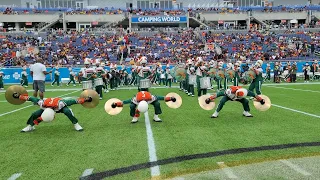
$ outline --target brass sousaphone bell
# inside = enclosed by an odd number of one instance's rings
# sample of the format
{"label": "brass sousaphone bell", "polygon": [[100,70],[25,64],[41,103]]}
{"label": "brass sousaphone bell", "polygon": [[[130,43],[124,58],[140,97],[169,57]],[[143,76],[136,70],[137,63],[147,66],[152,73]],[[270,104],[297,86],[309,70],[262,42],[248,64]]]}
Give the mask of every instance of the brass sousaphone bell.
{"label": "brass sousaphone bell", "polygon": [[213,78],[215,77],[217,73],[217,69],[213,68],[212,68],[208,71],[208,75]]}
{"label": "brass sousaphone bell", "polygon": [[226,75],[229,79],[233,79],[235,76],[235,71],[233,70],[228,70],[227,72],[226,70]]}
{"label": "brass sousaphone bell", "polygon": [[174,72],[174,76],[177,81],[185,80],[186,76],[186,72],[185,68],[179,67],[178,67],[173,70]]}
{"label": "brass sousaphone bell", "polygon": [[224,79],[225,78],[225,74],[223,70],[218,70],[216,75],[218,79],[219,78]]}

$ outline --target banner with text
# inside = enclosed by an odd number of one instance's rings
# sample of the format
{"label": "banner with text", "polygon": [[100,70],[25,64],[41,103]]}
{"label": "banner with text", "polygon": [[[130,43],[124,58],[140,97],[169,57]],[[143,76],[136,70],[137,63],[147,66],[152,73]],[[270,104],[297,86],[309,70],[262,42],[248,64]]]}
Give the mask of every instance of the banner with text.
{"label": "banner with text", "polygon": [[140,17],[132,17],[131,20],[132,23],[187,23],[187,17],[185,16],[142,16]]}

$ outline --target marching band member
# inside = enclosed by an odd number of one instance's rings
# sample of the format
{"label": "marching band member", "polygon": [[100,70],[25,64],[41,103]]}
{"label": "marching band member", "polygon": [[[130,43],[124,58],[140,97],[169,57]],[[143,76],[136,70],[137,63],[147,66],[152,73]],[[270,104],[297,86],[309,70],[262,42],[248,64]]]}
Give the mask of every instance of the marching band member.
{"label": "marching band member", "polygon": [[292,71],[292,67],[290,62],[288,62],[287,65],[286,69],[288,73],[285,78],[287,82],[292,82],[291,75]]}
{"label": "marching band member", "polygon": [[13,96],[14,98],[26,101],[30,101],[34,103],[39,106],[40,106],[40,109],[32,113],[30,117],[27,122],[27,127],[26,127],[20,131],[23,132],[29,132],[34,130],[35,129],[34,125],[38,125],[42,120],[42,115],[46,115],[46,112],[50,109],[57,113],[64,113],[74,125],[75,130],[80,131],[84,130],[83,129],[79,124],[73,113],[71,108],[68,107],[75,104],[82,104],[86,102],[91,102],[92,98],[91,97],[87,98],[69,99],[55,98],[49,98],[41,99],[34,97],[26,95],[21,95],[17,93],[14,93]]}
{"label": "marching band member", "polygon": [[[228,81],[232,81],[233,80],[227,77],[225,77],[224,80],[224,89],[228,89]],[[233,70],[233,64],[232,63],[228,63],[227,65],[227,69],[226,67],[225,72],[227,72],[229,70]]]}
{"label": "marching band member", "polygon": [[[188,79],[188,87],[187,85],[188,89],[188,96],[192,95],[190,96],[194,97],[194,84],[190,84]],[[189,77],[190,79],[190,75],[195,75],[195,67],[191,66],[192,67],[189,67],[188,71]]]}
{"label": "marching band member", "polygon": [[266,69],[266,77],[265,80],[266,78],[269,82],[271,78],[271,70],[270,63],[268,63]]}
{"label": "marching band member", "polygon": [[74,73],[71,67],[69,69],[69,82],[67,84],[68,87],[72,81],[74,87],[75,85],[76,87],[75,78],[76,75],[75,72]]}
{"label": "marching band member", "polygon": [[186,70],[186,73],[187,71],[185,79],[181,79],[179,83],[180,91],[184,91],[187,95],[189,93],[188,90],[189,88],[188,87],[189,83],[188,85],[189,78],[188,69],[190,66],[190,62],[191,64],[193,63],[191,59],[188,59],[187,64],[184,65],[184,69]]}
{"label": "marching band member", "polygon": [[275,62],[274,67],[274,83],[280,83],[280,67],[279,62]]}
{"label": "marching band member", "polygon": [[207,89],[201,89],[200,84],[200,78],[205,77],[206,77],[206,66],[205,68],[204,63],[202,57],[197,57],[197,60],[195,68],[196,73],[197,77],[196,81],[197,83],[198,98],[199,97],[200,97],[202,92],[203,96],[205,94],[207,94]]}
{"label": "marching band member", "polygon": [[159,100],[171,101],[175,102],[176,100],[176,98],[172,97],[168,97],[158,96],[152,95],[150,92],[146,91],[140,91],[131,99],[125,100],[120,102],[116,102],[112,104],[112,108],[121,107],[123,107],[124,104],[130,104],[130,116],[133,117],[131,123],[135,123],[138,122],[138,119],[140,115],[140,113],[138,109],[136,109],[138,104],[142,101],[146,101],[148,104],[152,104],[154,106],[155,112],[153,119],[156,122],[162,122],[158,115],[162,114],[162,112]]}
{"label": "marching band member", "polygon": [[290,76],[291,82],[294,82],[295,84],[296,80],[297,67],[297,63],[295,61],[292,66],[291,73],[290,74],[291,78]]}
{"label": "marching band member", "polygon": [[151,83],[155,85],[158,84],[159,80],[160,72],[161,65],[162,64],[158,63],[152,68],[151,72],[152,71],[150,79],[151,79]]}
{"label": "marching band member", "polygon": [[319,66],[317,59],[316,61],[315,59],[311,67],[311,71],[313,75],[313,79],[317,78],[315,77],[315,73],[318,72]]}
{"label": "marching band member", "polygon": [[26,66],[23,66],[22,70],[23,70],[21,74],[21,81],[20,82],[21,86],[28,87],[28,75],[26,71]]}
{"label": "marching band member", "polygon": [[[224,79],[220,76],[218,75],[216,76],[217,86],[217,90],[221,90],[222,88],[222,79]],[[223,63],[221,60],[218,64],[218,69],[219,71],[223,71]]]}
{"label": "marching band member", "polygon": [[[182,89],[185,89],[186,86],[186,91],[189,97],[190,95],[194,96],[194,83],[193,85],[189,84],[190,75],[195,75],[195,69],[193,65],[193,63],[191,59],[188,59],[186,67],[187,70],[185,82],[182,83]],[[181,85],[180,86],[181,88]],[[191,86],[193,87],[190,87]]]}
{"label": "marching band member", "polygon": [[255,97],[262,105],[266,103],[265,102],[260,96],[254,94],[252,91],[248,90],[245,89],[240,86],[231,86],[230,88],[224,91],[221,91],[217,93],[209,97],[211,98],[206,99],[206,103],[210,104],[209,103],[219,97],[222,96],[222,99],[221,99],[217,108],[213,114],[212,114],[211,118],[217,118],[219,114],[226,102],[230,100],[232,101],[236,101],[240,102],[243,106],[244,112],[243,111],[243,116],[248,117],[253,117],[250,113],[249,100],[248,100],[245,98],[246,96]]}
{"label": "marching band member", "polygon": [[170,65],[168,64],[167,63],[165,72],[166,80],[166,87],[168,87],[168,83],[170,88],[171,88],[172,82],[173,77],[172,76],[170,73]]}
{"label": "marching band member", "polygon": [[4,73],[5,72],[1,71],[1,66],[0,68],[0,90],[3,90],[4,89],[4,85],[3,80]]}
{"label": "marching band member", "polygon": [[146,66],[147,62],[147,58],[144,56],[142,56],[140,62],[141,66],[138,67],[137,72],[138,76],[137,77],[138,89],[140,92],[140,80],[149,78],[151,74],[151,70],[150,67]]}
{"label": "marching band member", "polygon": [[252,81],[249,87],[249,91],[253,91],[255,88],[257,96],[258,95],[261,95],[261,88],[263,81],[263,69],[261,68],[263,63],[263,61],[262,60],[258,60],[255,64],[253,68],[252,69],[256,74],[256,78]]}
{"label": "marching band member", "polygon": [[110,67],[111,72],[110,87],[111,90],[115,90],[117,87],[117,78],[116,65],[111,64]]}
{"label": "marching band member", "polygon": [[123,73],[124,82],[124,86],[125,84],[127,87],[128,83],[129,77],[128,78],[129,75],[126,69],[125,69]]}
{"label": "marching band member", "polygon": [[135,85],[137,84],[137,66],[136,65],[132,65],[131,72],[132,77],[130,83],[129,84],[134,86]]}
{"label": "marching band member", "polygon": [[[210,67],[209,65],[209,71],[212,69],[217,69],[217,62],[213,60],[212,59],[209,63]],[[212,83],[211,89],[213,89],[213,85],[214,83],[212,82],[216,80],[216,77],[211,77],[211,85]]]}
{"label": "marching band member", "polygon": [[309,75],[310,73],[310,71],[311,69],[309,64],[307,62],[303,68],[304,75],[304,79],[305,81],[303,82],[308,83],[310,79]]}
{"label": "marching band member", "polygon": [[[104,68],[100,66],[100,62],[97,62],[96,64],[95,73],[96,71],[96,75],[97,77],[95,78],[101,78],[102,82],[103,83],[102,77],[103,77],[105,73]],[[98,93],[100,97],[99,99],[102,100],[103,96],[102,90],[103,88],[103,84],[102,85],[95,85],[95,89],[97,93]]]}
{"label": "marching band member", "polygon": [[161,76],[160,78],[162,71],[162,66],[160,62],[157,64],[156,73],[156,79],[155,81],[160,87],[161,83]]}
{"label": "marching band member", "polygon": [[160,80],[159,84],[160,86],[162,81],[163,85],[167,84],[165,82],[165,72],[166,71],[162,70],[161,69]]}
{"label": "marching band member", "polygon": [[241,70],[240,65],[241,65],[241,61],[237,61],[239,62],[236,62],[233,69],[235,72],[235,74],[233,80],[233,84],[234,86],[238,86],[239,84],[241,74]]}
{"label": "marching band member", "polygon": [[52,87],[57,81],[57,85],[59,88],[60,84],[60,75],[59,68],[60,67],[56,66],[54,74],[54,80],[51,84]]}
{"label": "marching band member", "polygon": [[75,75],[77,76],[77,80],[80,86],[81,86],[82,80],[82,72],[80,71]]}
{"label": "marching band member", "polygon": [[94,80],[95,75],[94,75],[95,73],[95,69],[91,67],[90,68],[91,64],[89,61],[85,61],[84,63],[85,67],[80,69],[82,77],[82,81],[87,81],[92,80],[90,81]]}
{"label": "marching band member", "polygon": [[108,93],[109,92],[108,88],[108,84],[110,81],[112,76],[110,72],[106,69],[104,69],[105,73],[104,77],[103,75],[104,88],[103,86],[104,90],[104,93]]}

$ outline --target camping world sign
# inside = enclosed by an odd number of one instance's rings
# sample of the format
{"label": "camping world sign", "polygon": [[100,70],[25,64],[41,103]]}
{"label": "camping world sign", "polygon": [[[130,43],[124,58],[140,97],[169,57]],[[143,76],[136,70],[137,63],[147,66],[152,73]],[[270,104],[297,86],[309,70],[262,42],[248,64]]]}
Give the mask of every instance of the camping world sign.
{"label": "camping world sign", "polygon": [[185,16],[143,16],[139,17],[132,17],[131,20],[132,23],[186,23],[187,21],[187,17]]}

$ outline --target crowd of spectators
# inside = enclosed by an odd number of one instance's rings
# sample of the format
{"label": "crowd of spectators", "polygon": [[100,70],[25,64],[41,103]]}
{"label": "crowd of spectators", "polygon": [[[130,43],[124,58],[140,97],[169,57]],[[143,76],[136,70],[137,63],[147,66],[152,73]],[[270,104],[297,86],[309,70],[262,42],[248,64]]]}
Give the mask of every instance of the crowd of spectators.
{"label": "crowd of spectators", "polygon": [[134,10],[133,9],[132,14],[139,16],[155,16],[159,15],[174,16],[184,15],[186,12],[183,10],[148,10],[136,9],[138,10]]}
{"label": "crowd of spectators", "polygon": [[7,15],[13,15],[30,14],[45,14],[54,13],[57,11],[49,11],[48,9],[44,10],[38,9],[13,9],[8,7],[8,8],[1,10],[0,9],[0,14]]}
{"label": "crowd of spectators", "polygon": [[59,12],[65,12],[69,15],[78,14],[120,14],[126,12],[131,12],[136,15],[145,15],[152,16],[161,14],[174,15],[172,16],[184,14],[188,12],[195,13],[203,12],[222,13],[241,13],[249,11],[272,12],[299,12],[309,10],[320,10],[320,6],[309,6],[293,7],[279,6],[277,7],[223,7],[219,8],[215,7],[192,7],[181,9],[170,9],[172,10],[166,9],[155,8],[147,9],[134,9],[126,8],[128,9],[115,8],[111,7],[111,8],[84,9],[59,8],[38,8],[40,9],[34,8],[35,9],[29,8],[1,8],[0,11],[1,14],[45,14]]}
{"label": "crowd of spectators", "polygon": [[112,10],[108,10],[101,8],[100,9],[96,9],[82,10],[81,9],[77,10],[70,10],[65,13],[68,15],[73,15],[77,14],[84,15],[94,15],[111,14],[122,14],[124,11],[120,9],[113,10],[112,8]]}
{"label": "crowd of spectators", "polygon": [[[73,31],[74,32],[49,34],[45,37],[17,36],[11,36],[9,35],[1,37],[0,44],[1,48],[0,63],[7,65],[20,65],[34,62],[36,58],[40,57],[45,60],[45,64],[82,64],[85,58],[97,58],[104,59],[108,61],[118,61],[121,59],[130,61],[130,58],[136,58],[141,55],[146,55],[151,62],[161,62],[165,63],[169,62],[184,61],[189,57],[201,55],[206,60],[231,60],[229,59],[246,61],[247,59],[254,60],[294,60],[314,58],[314,53],[320,44],[320,33],[310,33],[289,31],[283,34],[267,33],[262,33],[255,31],[249,31],[246,33],[237,33],[229,34],[209,32],[200,32],[192,30],[186,30],[181,32],[161,33],[146,35],[135,33],[126,34],[122,33],[116,33],[93,35],[87,32],[82,33]],[[35,55],[32,47],[39,47],[40,53]]]}

